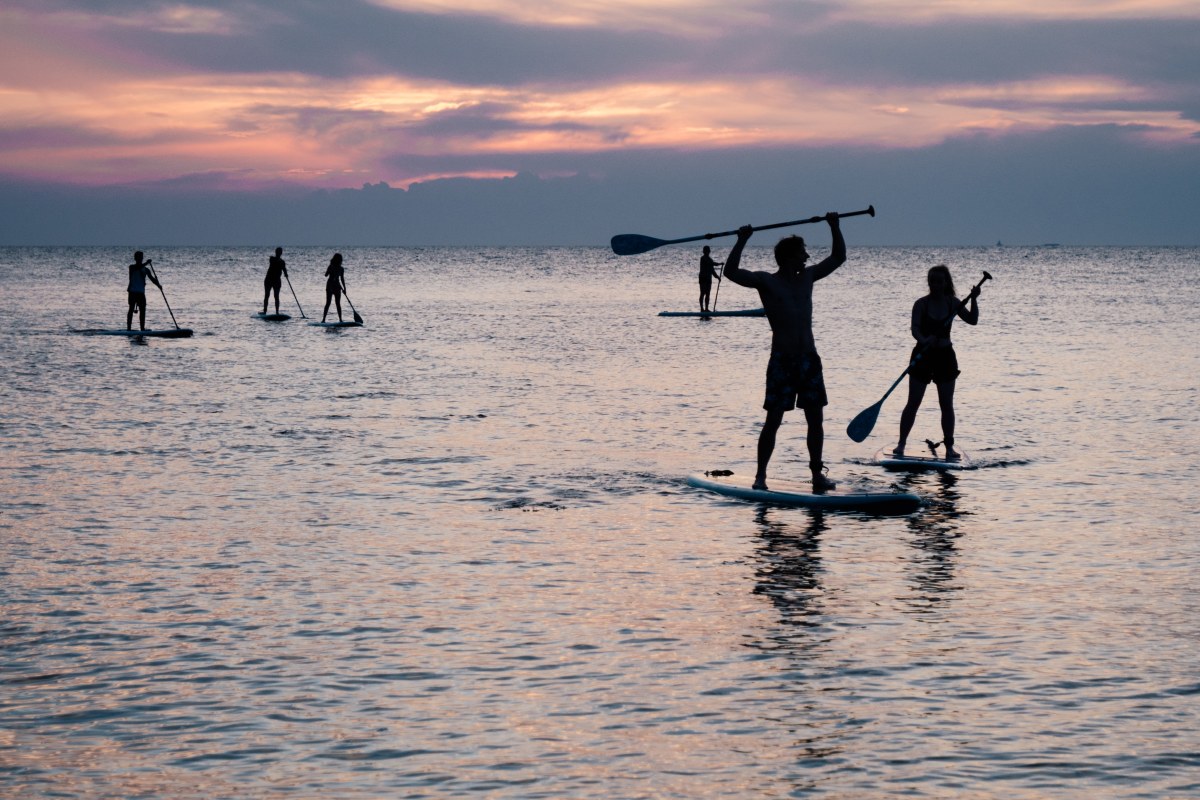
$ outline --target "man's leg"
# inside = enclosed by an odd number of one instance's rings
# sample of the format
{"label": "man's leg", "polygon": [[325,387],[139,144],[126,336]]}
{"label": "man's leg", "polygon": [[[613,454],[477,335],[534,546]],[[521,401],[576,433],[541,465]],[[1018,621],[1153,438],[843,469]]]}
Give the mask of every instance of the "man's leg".
{"label": "man's leg", "polygon": [[814,493],[821,494],[834,488],[836,484],[824,476],[823,449],[823,407],[817,406],[804,409],[807,426],[806,442],[810,458],[810,467],[812,474],[812,482]]}
{"label": "man's leg", "polygon": [[782,422],[784,412],[780,410],[772,410],[767,413],[766,419],[761,430],[758,442],[757,455],[758,464],[756,478],[752,488],[761,489],[767,489],[766,479],[767,467],[772,456],[776,441],[776,434]]}

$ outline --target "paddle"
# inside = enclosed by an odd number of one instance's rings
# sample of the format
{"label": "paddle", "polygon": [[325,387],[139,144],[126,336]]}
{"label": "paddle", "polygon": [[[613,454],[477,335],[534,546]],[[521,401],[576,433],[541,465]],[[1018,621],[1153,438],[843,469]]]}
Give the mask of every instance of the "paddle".
{"label": "paddle", "polygon": [[[920,349],[910,363],[878,402],[859,413],[849,424],[846,433],[854,442],[862,442],[871,433],[883,404],[887,398],[910,370],[920,359],[925,348]],[[942,325],[948,325],[966,301],[959,301],[952,313],[938,324]],[[988,272],[984,270],[982,279],[975,286],[971,292],[979,290],[986,281],[993,278]]]}
{"label": "paddle", "polygon": [[153,260],[148,259],[145,266],[150,267],[152,273],[153,273],[163,298],[176,329],[180,329],[176,321],[168,301],[161,283],[159,280],[156,272],[151,265]]}
{"label": "paddle", "polygon": [[719,291],[721,286],[723,275],[724,261],[721,264],[721,271],[717,276],[718,284],[716,292],[714,294],[711,309],[714,313],[717,309],[717,301],[719,297]]}
{"label": "paddle", "polygon": [[290,289],[293,295],[302,316],[302,318],[307,318],[299,302],[293,287],[290,282],[290,278],[285,274],[285,280],[287,280]]}
{"label": "paddle", "polygon": [[351,308],[355,322],[360,325],[364,324],[361,317],[354,308],[352,301],[350,299],[343,283],[343,294]]}
{"label": "paddle", "polygon": [[[665,245],[737,235],[738,229],[719,233],[712,233],[670,240],[664,240],[637,234],[621,234],[611,238],[611,247],[616,255],[633,255],[643,253]],[[758,231],[790,226],[815,223],[826,220],[824,215],[804,219],[752,227],[752,231]],[[863,210],[836,214],[840,218],[866,214],[875,217],[873,205]]]}

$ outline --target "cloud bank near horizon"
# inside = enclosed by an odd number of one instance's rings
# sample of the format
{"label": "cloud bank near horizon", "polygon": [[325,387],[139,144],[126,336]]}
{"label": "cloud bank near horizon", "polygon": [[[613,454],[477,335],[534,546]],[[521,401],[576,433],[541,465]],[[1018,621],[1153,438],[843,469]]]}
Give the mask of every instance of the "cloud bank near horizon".
{"label": "cloud bank near horizon", "polygon": [[529,170],[498,179],[450,178],[414,184],[406,189],[378,183],[351,189],[229,192],[203,177],[135,187],[74,187],[0,183],[0,243],[23,245],[76,244],[153,245],[412,245],[605,245],[618,232],[674,238],[875,205],[879,215],[847,226],[847,239],[857,245],[993,245],[998,239],[1010,244],[1200,245],[1195,209],[1200,207],[1200,151],[1183,163],[1171,152],[1144,153],[1126,130],[1113,126],[1037,133],[1001,139],[980,135],[903,153],[854,148],[770,149],[724,154],[660,152],[600,154],[587,160],[585,173],[543,178]]}
{"label": "cloud bank near horizon", "polygon": [[[187,219],[162,219],[163,240],[198,241],[289,207],[296,213],[336,197],[338,209],[368,198],[425,223],[430,239],[494,235],[547,243],[545,198],[572,202],[590,226],[557,219],[558,242],[582,243],[623,222],[630,207],[651,227],[703,227],[710,217],[769,214],[788,196],[788,210],[834,207],[848,194],[895,198],[895,209],[924,213],[909,226],[927,242],[972,240],[989,227],[1037,239],[1038,219],[1052,214],[1060,227],[1086,207],[1060,238],[1099,243],[1200,243],[1197,225],[1171,213],[1178,204],[1195,200],[1200,130],[1200,6],[1173,0],[1030,1],[756,0],[736,8],[705,0],[614,0],[603,7],[581,0],[354,0],[276,5],[257,0],[204,0],[156,3],[137,0],[10,0],[0,15],[0,194],[22,222],[0,222],[0,243],[39,241],[73,241],[111,209],[137,213],[139,195],[161,198],[143,214],[157,220],[164,196],[218,213],[221,203],[240,210],[227,224],[186,228]],[[336,242],[340,231],[313,218],[303,230]],[[24,214],[39,203],[47,209],[79,208],[86,216]],[[389,235],[420,244],[420,232],[399,221]],[[122,214],[109,222],[106,241],[131,225]],[[970,218],[979,207],[992,209],[1000,224]],[[459,206],[442,208],[432,198],[454,193]],[[358,230],[353,215],[341,230]]]}

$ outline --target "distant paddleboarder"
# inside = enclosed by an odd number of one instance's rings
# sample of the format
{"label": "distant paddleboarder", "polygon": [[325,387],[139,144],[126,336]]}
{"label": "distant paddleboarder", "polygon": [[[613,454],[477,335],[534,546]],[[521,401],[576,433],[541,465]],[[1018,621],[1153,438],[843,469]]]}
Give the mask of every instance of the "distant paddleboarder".
{"label": "distant paddleboarder", "polygon": [[270,257],[268,268],[264,282],[264,297],[262,314],[267,315],[268,300],[272,292],[274,293],[275,313],[279,315],[279,295],[283,277],[288,275],[285,262],[282,258],[283,247],[277,247],[273,256]]}
{"label": "distant paddleboarder", "polygon": [[741,227],[725,264],[724,275],[735,283],[758,291],[772,330],[771,353],[767,369],[764,408],[767,414],[758,442],[755,489],[767,489],[766,473],[784,413],[798,407],[804,410],[807,426],[807,448],[809,453],[813,493],[822,494],[837,486],[824,475],[823,450],[823,408],[828,402],[823,379],[822,367],[812,332],[812,291],[814,282],[828,276],[846,261],[846,249],[837,214],[830,212],[824,218],[830,227],[833,241],[830,255],[815,266],[806,267],[809,256],[802,237],[792,236],[780,240],[773,253],[779,269],[773,273],[743,270],[739,267],[742,252],[754,229],[750,226]]}
{"label": "distant paddleboarder", "polygon": [[147,278],[161,289],[161,285],[155,275],[151,266],[152,260],[148,259],[143,262],[144,253],[137,250],[134,254],[134,263],[128,266],[129,279],[128,286],[128,297],[127,330],[132,330],[132,322],[135,309],[139,312],[139,324],[141,330],[145,330],[146,304],[145,286]]}
{"label": "distant paddleboarder", "polygon": [[335,252],[325,273],[327,278],[326,289],[326,299],[322,319],[325,323],[331,301],[335,302],[339,322],[342,322],[341,295],[345,289],[344,274],[344,269],[342,265],[343,258],[340,253]]}
{"label": "distant paddleboarder", "polygon": [[724,262],[719,263],[714,261],[710,254],[710,247],[706,245],[703,249],[700,261],[699,280],[700,294],[699,298],[700,308],[702,312],[710,311],[709,304],[709,297],[714,276],[720,281],[720,275],[715,271],[715,266],[724,266]]}
{"label": "distant paddleboarder", "polygon": [[900,417],[899,440],[893,451],[893,455],[902,456],[928,384],[932,381],[937,387],[946,460],[957,460],[960,454],[954,449],[955,419],[953,401],[956,379],[960,372],[950,336],[951,326],[956,315],[969,325],[977,325],[979,317],[977,299],[980,292],[979,285],[973,288],[966,301],[958,301],[950,271],[946,265],[936,265],[927,272],[929,293],[914,303],[911,320],[911,332],[916,341],[910,361],[908,401]]}

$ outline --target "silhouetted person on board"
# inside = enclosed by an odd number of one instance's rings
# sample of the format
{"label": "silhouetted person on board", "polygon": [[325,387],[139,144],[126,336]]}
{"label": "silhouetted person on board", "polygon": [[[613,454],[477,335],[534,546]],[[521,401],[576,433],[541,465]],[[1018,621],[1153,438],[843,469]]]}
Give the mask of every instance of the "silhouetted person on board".
{"label": "silhouetted person on board", "polygon": [[143,251],[135,251],[134,256],[134,263],[129,265],[127,330],[132,330],[132,321],[135,308],[139,313],[139,324],[141,330],[145,330],[146,302],[145,285],[147,278],[161,289],[161,285],[155,275],[151,267],[152,260],[143,261]]}
{"label": "silhouetted person on board", "polygon": [[714,268],[718,266],[724,266],[723,262],[719,263],[714,261],[710,255],[710,247],[706,245],[703,249],[703,253],[700,260],[699,280],[700,292],[700,311],[705,312],[710,311],[709,304],[709,297],[714,276],[720,281],[720,276]]}
{"label": "silhouetted person on board", "polygon": [[772,330],[771,353],[767,369],[764,408],[767,414],[758,442],[755,488],[767,489],[766,473],[784,413],[797,407],[803,409],[807,425],[807,448],[809,453],[813,493],[822,494],[837,486],[823,474],[823,408],[828,402],[823,380],[822,367],[812,332],[812,283],[829,275],[846,261],[846,249],[837,214],[830,212],[825,217],[833,238],[831,254],[815,266],[805,266],[809,256],[802,237],[792,236],[780,240],[773,252],[779,270],[773,273],[742,270],[740,266],[742,252],[753,231],[751,225],[739,228],[737,241],[727,257],[724,275],[736,284],[757,289]]}
{"label": "silhouetted person on board", "polygon": [[288,275],[285,263],[281,256],[283,251],[282,247],[277,247],[273,256],[270,257],[268,269],[264,282],[264,297],[262,314],[266,315],[270,294],[274,292],[275,313],[279,315],[279,295],[283,277]]}
{"label": "silhouetted person on board", "polygon": [[909,370],[909,396],[900,418],[899,441],[892,453],[903,456],[907,440],[928,385],[932,381],[937,388],[946,460],[955,460],[960,457],[954,446],[955,420],[953,401],[956,379],[960,372],[950,336],[951,326],[956,315],[969,325],[977,325],[979,317],[977,301],[980,287],[974,287],[966,301],[958,301],[949,269],[944,265],[936,265],[927,272],[929,293],[915,302],[912,310],[911,331],[916,341],[911,358],[914,362]]}
{"label": "silhouetted person on board", "polygon": [[345,288],[344,277],[344,269],[342,265],[343,256],[335,252],[325,273],[327,277],[326,290],[326,299],[322,319],[325,323],[331,300],[335,302],[339,321],[342,322],[341,295]]}

